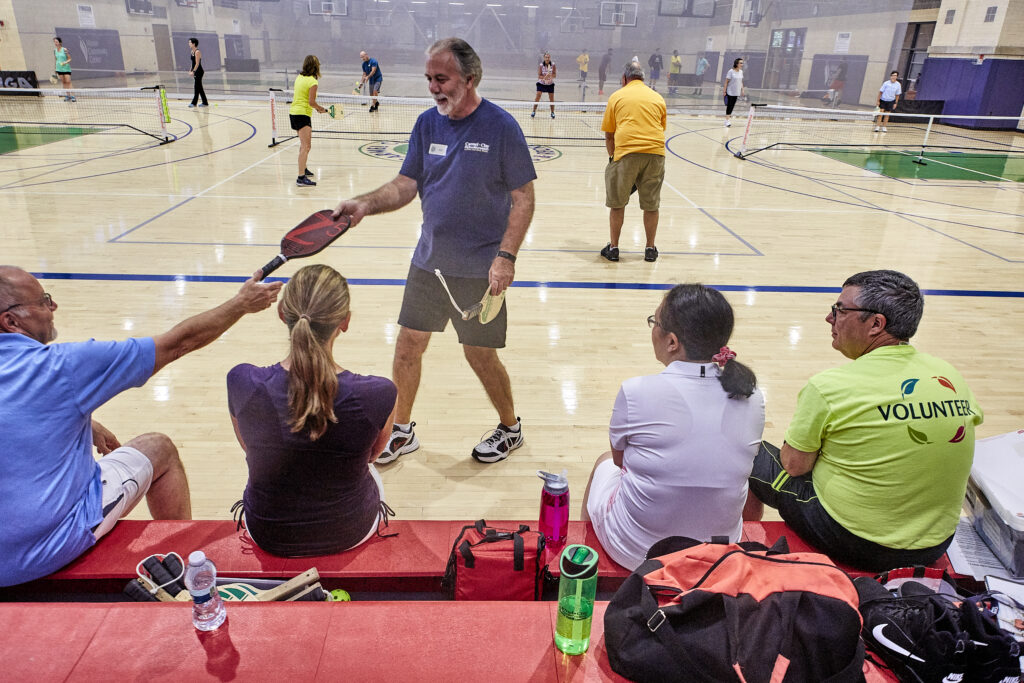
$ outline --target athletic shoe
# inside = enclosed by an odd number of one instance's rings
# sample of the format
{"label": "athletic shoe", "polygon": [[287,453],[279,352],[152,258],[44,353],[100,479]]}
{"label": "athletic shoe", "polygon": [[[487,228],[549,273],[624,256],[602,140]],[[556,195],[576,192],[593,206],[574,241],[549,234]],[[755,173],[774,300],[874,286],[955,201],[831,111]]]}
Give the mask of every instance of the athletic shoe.
{"label": "athletic shoe", "polygon": [[536,114],[536,111],[533,111],[530,115],[531,118],[535,118]]}
{"label": "athletic shoe", "polygon": [[188,108],[196,108],[197,105],[192,103],[191,102],[188,106]]}
{"label": "athletic shoe", "polygon": [[869,648],[883,659],[900,680],[927,681],[955,681],[974,680],[966,677],[969,661],[976,647],[970,636],[960,627],[960,616],[948,598],[937,594],[921,595],[907,583],[901,586],[901,596],[896,596],[871,577],[860,577],[853,580],[858,592],[863,623],[862,635]]}
{"label": "athletic shoe", "polygon": [[886,126],[885,128],[884,126],[881,128],[881,132],[887,132]]}
{"label": "athletic shoe", "polygon": [[604,91],[603,90],[599,90],[599,95],[603,95],[604,93]]}
{"label": "athletic shoe", "polygon": [[315,174],[307,168],[306,168],[303,174],[307,177],[315,177]]}
{"label": "athletic shoe", "polygon": [[379,107],[379,103],[375,103],[369,107],[368,113],[369,112],[375,112],[377,111]]}
{"label": "athletic shoe", "polygon": [[1002,630],[990,608],[996,603],[993,599],[981,596],[961,601],[959,609],[962,627],[969,635],[976,647],[968,662],[968,673],[964,680],[997,683],[1020,680],[1021,668],[1021,656],[1024,652],[1024,644],[1019,643],[1007,632]]}
{"label": "athletic shoe", "polygon": [[880,126],[876,126],[874,129],[874,132],[879,132],[881,131],[881,127]]}
{"label": "athletic shoe", "polygon": [[304,175],[302,176],[298,176],[296,181],[296,185],[301,187],[306,186],[310,187],[318,185],[317,183]]}
{"label": "athletic shoe", "polygon": [[554,111],[553,113],[552,111],[550,115],[553,120],[555,117]]}
{"label": "athletic shoe", "polygon": [[645,248],[645,253],[644,260],[647,262],[653,262],[657,260],[659,253],[656,247],[653,246]]}
{"label": "athletic shoe", "polygon": [[727,127],[731,127],[731,121],[727,120],[726,120],[724,124],[724,127],[729,128]]}
{"label": "athletic shoe", "polygon": [[520,418],[517,417],[516,424],[520,429],[514,431],[500,423],[472,452],[472,457],[479,462],[486,463],[493,463],[506,459],[511,451],[523,445],[523,438]]}
{"label": "athletic shoe", "polygon": [[208,103],[201,103],[197,106],[202,107],[208,107]]}
{"label": "athletic shoe", "polygon": [[609,261],[615,262],[619,262],[619,251],[618,247],[614,247],[609,243],[600,251],[600,255]]}
{"label": "athletic shoe", "polygon": [[414,431],[415,423],[411,421],[409,431],[404,431],[397,425],[393,425],[391,436],[384,450],[375,462],[378,464],[387,464],[392,462],[402,455],[413,452],[419,448],[419,443]]}

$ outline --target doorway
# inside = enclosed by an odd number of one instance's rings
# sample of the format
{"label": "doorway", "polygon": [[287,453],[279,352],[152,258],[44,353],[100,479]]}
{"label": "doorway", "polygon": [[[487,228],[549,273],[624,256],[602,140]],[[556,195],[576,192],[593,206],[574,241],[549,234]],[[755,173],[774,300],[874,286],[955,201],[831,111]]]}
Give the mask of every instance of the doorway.
{"label": "doorway", "polygon": [[163,72],[169,72],[174,70],[169,30],[167,24],[152,24],[152,32],[156,54],[158,71]]}
{"label": "doorway", "polygon": [[772,29],[771,36],[765,86],[771,89],[796,89],[799,78],[805,40],[806,28],[794,28],[792,29]]}

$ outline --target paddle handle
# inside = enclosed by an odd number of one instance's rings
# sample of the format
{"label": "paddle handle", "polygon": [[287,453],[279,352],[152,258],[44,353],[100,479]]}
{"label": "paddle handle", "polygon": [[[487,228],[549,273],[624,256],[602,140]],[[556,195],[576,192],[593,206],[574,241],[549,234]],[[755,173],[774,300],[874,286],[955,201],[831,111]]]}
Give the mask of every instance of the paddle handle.
{"label": "paddle handle", "polygon": [[263,280],[285,263],[287,259],[283,254],[279,254],[272,260],[264,266],[262,267],[261,271],[262,275],[260,279]]}

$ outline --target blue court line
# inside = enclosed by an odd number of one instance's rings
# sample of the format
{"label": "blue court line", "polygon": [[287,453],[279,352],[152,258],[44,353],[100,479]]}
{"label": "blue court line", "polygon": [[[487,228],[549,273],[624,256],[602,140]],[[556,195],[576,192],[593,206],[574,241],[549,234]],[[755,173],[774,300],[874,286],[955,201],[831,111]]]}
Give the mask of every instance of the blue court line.
{"label": "blue court line", "polygon": [[[33,276],[41,280],[161,282],[244,283],[248,278],[244,276],[215,275],[83,273],[33,272]],[[580,282],[576,281],[532,281],[525,280],[513,282],[512,287],[566,289],[641,290],[669,290],[677,283]],[[748,285],[727,285],[707,285],[719,291],[773,293],[839,293],[843,288],[836,286]],[[1024,291],[940,289],[923,289],[921,293],[931,296],[948,296],[990,298],[1024,298]],[[349,284],[375,286],[404,286],[406,281],[402,278],[348,278]],[[266,280],[287,282],[289,278],[271,277]]]}

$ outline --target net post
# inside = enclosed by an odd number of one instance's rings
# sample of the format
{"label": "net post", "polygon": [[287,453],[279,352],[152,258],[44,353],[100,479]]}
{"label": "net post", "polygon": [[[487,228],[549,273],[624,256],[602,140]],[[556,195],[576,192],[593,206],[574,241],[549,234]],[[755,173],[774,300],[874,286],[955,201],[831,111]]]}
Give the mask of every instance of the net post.
{"label": "net post", "polygon": [[747,148],[747,142],[755,115],[756,108],[760,106],[765,106],[762,104],[756,104],[752,103],[749,108],[748,115],[743,137],[739,149],[735,154],[736,158],[743,159]]}
{"label": "net post", "polygon": [[924,153],[925,153],[935,117],[934,115],[929,116],[927,126],[921,146],[921,151],[918,156],[913,162],[920,165],[927,165],[924,159]]}
{"label": "net post", "polygon": [[280,92],[280,90],[275,88],[268,88],[270,110],[271,132],[271,142],[267,147],[272,147],[279,143],[277,141],[276,106],[276,102],[275,91]]}
{"label": "net post", "polygon": [[165,88],[161,85],[157,85],[157,101],[159,109],[159,114],[161,129],[165,143],[170,142],[170,137],[168,133],[167,126],[171,119],[170,118],[169,108]]}

